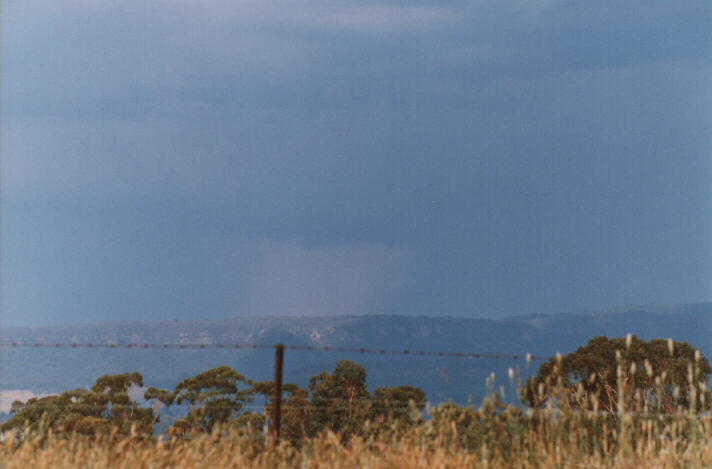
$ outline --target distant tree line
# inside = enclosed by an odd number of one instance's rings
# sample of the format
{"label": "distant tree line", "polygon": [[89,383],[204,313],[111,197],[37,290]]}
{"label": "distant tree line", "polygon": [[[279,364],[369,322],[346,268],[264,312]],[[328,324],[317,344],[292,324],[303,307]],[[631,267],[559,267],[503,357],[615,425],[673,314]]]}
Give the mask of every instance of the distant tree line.
{"label": "distant tree line", "polygon": [[[680,409],[695,412],[711,409],[712,393],[706,388],[712,369],[705,357],[687,343],[658,339],[647,342],[634,336],[612,339],[597,336],[567,356],[558,356],[542,364],[537,375],[529,378],[516,392],[522,405],[508,405],[492,392],[479,409],[443,404],[434,409],[431,417],[437,421],[451,421],[461,438],[471,438],[472,444],[492,426],[512,425],[512,421],[524,421],[526,408],[535,410],[547,406],[597,411],[614,420],[621,411],[653,411],[668,414]],[[226,365],[202,372],[181,382],[172,390],[149,387],[143,395],[150,407],[141,406],[129,396],[130,388],[143,386],[143,378],[138,372],[101,376],[90,389],[78,389],[50,396],[14,402],[11,409],[12,417],[0,427],[4,431],[13,429],[30,430],[52,429],[55,433],[94,435],[98,433],[151,436],[161,417],[161,408],[186,408],[184,415],[171,423],[168,432],[183,436],[213,431],[216,426],[232,428],[259,436],[269,421],[273,385],[271,381],[253,382]],[[377,388],[371,394],[366,387],[366,370],[356,362],[341,360],[331,373],[323,372],[311,378],[307,390],[292,384],[283,384],[282,420],[281,433],[286,440],[296,441],[330,430],[346,439],[355,434],[365,435],[418,425],[426,405],[426,395],[420,388],[407,385]]]}
{"label": "distant tree line", "polygon": [[[40,398],[31,398],[27,402],[15,401],[11,408],[12,417],[1,426],[2,430],[51,428],[55,433],[74,433],[88,435],[113,432],[118,436],[131,434],[151,435],[160,418],[160,407],[188,406],[185,416],[173,422],[169,429],[171,433],[185,435],[212,431],[216,425],[227,425],[257,433],[267,424],[273,389],[272,381],[253,382],[226,365],[203,372],[178,384],[173,391],[149,386],[143,397],[152,407],[142,407],[128,396],[131,386],[143,386],[143,378],[138,372],[100,377],[90,390],[78,389]],[[362,428],[367,420],[381,426],[396,424],[402,425],[414,423],[416,414],[421,413],[426,403],[425,393],[419,388],[410,386],[380,387],[371,395],[366,387],[366,372],[359,364],[346,360],[338,361],[333,373],[323,372],[311,378],[308,391],[290,383],[283,384],[282,421],[281,433],[288,439],[301,439],[328,430],[348,437]],[[262,403],[263,412],[249,411],[256,400]]]}

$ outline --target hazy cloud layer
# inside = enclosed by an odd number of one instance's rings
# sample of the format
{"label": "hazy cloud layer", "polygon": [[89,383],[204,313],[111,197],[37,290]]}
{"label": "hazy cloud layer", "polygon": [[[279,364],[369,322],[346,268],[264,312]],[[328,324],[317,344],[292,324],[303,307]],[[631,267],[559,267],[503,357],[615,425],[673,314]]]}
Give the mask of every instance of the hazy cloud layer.
{"label": "hazy cloud layer", "polygon": [[392,313],[482,316],[595,308],[619,304],[710,300],[712,281],[712,184],[712,59],[711,9],[707,2],[598,2],[590,4],[563,2],[366,1],[228,2],[13,1],[3,3],[2,34],[2,321],[8,324],[252,314]]}

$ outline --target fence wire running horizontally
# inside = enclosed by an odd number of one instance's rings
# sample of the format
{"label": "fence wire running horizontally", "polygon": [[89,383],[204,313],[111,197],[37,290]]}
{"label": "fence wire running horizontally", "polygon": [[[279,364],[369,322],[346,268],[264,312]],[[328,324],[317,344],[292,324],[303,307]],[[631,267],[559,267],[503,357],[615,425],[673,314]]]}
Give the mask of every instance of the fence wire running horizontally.
{"label": "fence wire running horizontally", "polygon": [[62,343],[40,342],[20,342],[16,341],[0,343],[0,348],[80,348],[93,349],[174,349],[197,350],[204,349],[248,349],[259,350],[276,349],[281,346],[286,350],[299,351],[328,352],[355,353],[374,355],[401,355],[475,359],[540,360],[545,361],[554,357],[526,354],[512,354],[489,352],[473,352],[437,351],[406,349],[400,350],[351,347],[299,345],[235,343],[165,343],[161,344],[153,343],[98,343],[84,342]]}
{"label": "fence wire running horizontally", "polygon": [[[392,356],[430,357],[478,359],[526,360],[527,366],[531,360],[545,361],[555,357],[529,354],[511,354],[490,352],[439,351],[412,349],[395,350],[358,347],[270,344],[240,343],[156,343],[78,342],[64,343],[20,341],[0,342],[0,349],[106,349],[111,350],[126,349],[146,351],[151,350],[259,350],[322,352],[332,352]],[[258,413],[267,416],[271,407],[273,413],[271,427],[276,433],[273,437],[279,440],[280,417],[274,415],[275,409],[304,409],[324,408],[336,404],[343,404],[343,398],[320,398],[319,402],[291,401],[291,392],[284,390],[287,396],[282,397],[283,391],[281,381],[281,364],[276,372],[280,378],[280,383],[274,382],[274,396],[270,401],[268,396],[256,397],[257,401],[250,399],[236,407],[234,403],[224,403],[225,407],[240,412]],[[150,398],[143,403],[124,404],[105,402],[100,403],[60,402],[45,403],[36,401],[33,405],[37,407],[83,409],[90,412],[94,408],[100,408],[105,411],[126,409],[132,411],[137,408],[154,408],[161,416],[164,405],[154,401],[152,406]],[[642,414],[629,410],[617,414],[630,415],[645,419],[673,418],[670,413],[646,409]],[[516,374],[517,380],[516,389],[511,367],[509,373],[511,399],[518,398],[520,389],[518,369]],[[590,416],[606,416],[612,413],[601,410],[568,409],[575,414]],[[412,406],[397,402],[387,405],[387,411],[407,412],[414,410]],[[475,402],[460,403],[448,402],[463,408],[475,408]],[[192,409],[194,406],[186,402],[175,406],[176,410]],[[433,411],[432,403],[427,402],[425,412],[429,413]],[[219,402],[204,402],[214,407],[224,405]],[[364,399],[363,405],[373,404],[372,400]],[[176,418],[170,412],[167,417]],[[248,381],[247,386],[255,383]],[[40,399],[47,396],[36,396]],[[505,392],[501,386],[501,393]],[[503,393],[502,398],[507,401]]]}

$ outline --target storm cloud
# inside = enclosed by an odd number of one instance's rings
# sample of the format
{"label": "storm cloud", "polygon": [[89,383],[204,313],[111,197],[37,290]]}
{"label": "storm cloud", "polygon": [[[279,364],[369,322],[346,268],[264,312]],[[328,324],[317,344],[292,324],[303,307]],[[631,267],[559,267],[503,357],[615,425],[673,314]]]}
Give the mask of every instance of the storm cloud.
{"label": "storm cloud", "polygon": [[636,303],[673,303],[712,300],[712,157],[712,8],[705,2],[501,2],[181,1],[10,1],[2,5],[2,323],[40,324],[130,319],[256,315],[395,313],[478,317],[589,309]]}

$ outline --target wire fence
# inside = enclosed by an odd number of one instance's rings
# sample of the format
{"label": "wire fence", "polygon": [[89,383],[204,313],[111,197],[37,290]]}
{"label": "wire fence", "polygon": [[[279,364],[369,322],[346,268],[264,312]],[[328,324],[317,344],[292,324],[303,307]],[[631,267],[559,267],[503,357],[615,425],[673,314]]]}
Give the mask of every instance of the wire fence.
{"label": "wire fence", "polygon": [[[410,349],[399,350],[356,347],[269,344],[241,343],[170,343],[58,342],[0,341],[0,349],[103,349],[112,350],[127,349],[144,351],[153,350],[280,350],[315,352],[333,352],[387,356],[429,357],[475,359],[527,360],[527,366],[531,360],[548,360],[555,357],[529,354],[512,354],[491,352],[441,351]],[[62,396],[56,394],[36,397],[32,405],[36,411],[46,406],[47,410],[65,408],[73,412],[86,413],[99,413],[120,412],[125,409],[130,412],[141,409],[152,409],[159,416],[165,416],[172,420],[179,418],[176,412],[183,414],[192,409],[206,406],[232,412],[268,416],[270,408],[274,411],[276,401],[278,409],[302,411],[331,409],[335,406],[344,405],[346,401],[339,397],[321,397],[315,400],[283,390],[288,394],[283,400],[281,396],[283,391],[280,384],[278,392],[279,400],[270,400],[268,396],[255,390],[253,396],[241,402],[230,401],[230,396],[219,397],[217,402],[208,401],[196,404],[188,402],[170,404],[173,410],[164,415],[164,404],[154,399],[140,399],[129,404],[113,403],[108,399],[104,402],[81,402],[82,394]],[[348,405],[362,407],[367,411],[371,408],[385,412],[407,413],[416,410],[411,403],[401,401],[379,402],[371,397],[362,399],[351,399]],[[510,368],[510,388],[506,391],[512,395],[507,399],[502,388],[502,403],[521,404],[520,383],[516,382]],[[629,411],[625,413],[647,419],[673,417],[670,413],[657,410],[641,412]],[[575,413],[589,415],[614,415],[609,412],[598,410],[594,412],[582,409]],[[477,409],[473,402],[462,403],[446,402],[462,408]],[[430,414],[439,406],[426,403],[425,413]],[[248,380],[243,383],[248,387],[257,383]],[[48,397],[53,400],[43,402],[43,397]],[[273,384],[277,394],[277,383]],[[276,426],[279,430],[279,417]],[[515,375],[519,380],[518,370]]]}
{"label": "wire fence", "polygon": [[[98,403],[54,403],[38,400],[32,403],[32,409],[71,409],[78,411],[93,412],[97,410],[109,411],[126,409],[130,411],[138,409],[156,409],[150,405],[146,406],[139,402],[129,404],[109,403],[102,404]],[[214,409],[225,409],[232,410],[238,413],[244,411],[256,411],[260,413],[271,408],[271,403],[262,404],[248,403],[237,405],[232,402],[216,402],[204,401],[196,404],[185,403],[181,404],[174,404],[170,406],[180,412],[192,409],[200,409],[207,405]],[[317,403],[311,401],[295,403],[283,398],[282,409],[308,409],[327,408],[333,404],[348,404],[348,398],[337,398],[325,399],[321,398]],[[404,401],[396,401],[395,405],[383,405],[375,409],[382,409],[386,411],[409,411],[414,409]],[[374,404],[373,400],[365,400],[353,401],[349,403],[354,406],[370,406]],[[463,403],[447,402],[462,407],[467,407],[473,405],[472,403]],[[159,410],[169,406],[161,405],[156,406]],[[45,397],[56,397],[59,395],[51,395]]]}
{"label": "wire fence", "polygon": [[[481,359],[526,360],[547,360],[552,357],[527,354],[510,354],[490,352],[440,351],[409,349],[398,350],[357,347],[295,345],[240,343],[128,343],[106,342],[102,343],[94,342],[51,342],[7,341],[0,343],[0,349],[107,349],[111,350],[128,349],[141,351],[146,350],[275,350],[281,346],[286,350],[294,351],[344,353],[385,356],[435,357],[446,358]],[[47,407],[65,407],[77,410],[83,409],[87,410],[91,407],[108,407],[119,409],[125,406],[119,404],[97,403],[92,404],[80,403],[66,403],[54,402]],[[312,402],[297,403],[286,398],[283,405],[291,407],[313,407],[333,404],[322,399],[320,404]],[[263,410],[265,406],[247,402],[240,409],[247,410]],[[403,411],[412,410],[411,406],[403,405],[399,406],[389,405],[388,410],[393,411]],[[473,404],[459,402],[451,403],[464,407]],[[333,403],[339,403],[344,399],[332,398]],[[134,408],[133,403],[124,407]],[[226,403],[227,408],[233,404]]]}
{"label": "wire fence", "polygon": [[[150,409],[157,412],[156,416],[166,417],[174,419],[184,415],[187,411],[203,409],[208,402],[204,402],[192,405],[188,403],[170,406],[174,410],[164,411],[167,406],[163,405],[158,406],[144,405],[140,403],[124,404],[111,403],[107,404],[88,403],[63,404],[34,402],[31,407],[35,410],[69,409],[78,412],[86,412],[91,413],[99,409],[105,412],[126,409],[130,411]],[[569,408],[565,413],[572,415],[591,417],[595,416],[599,417],[628,415],[638,418],[658,418],[662,417],[671,418],[690,415],[689,410],[677,408],[672,411],[661,411],[655,408],[636,410],[615,411]],[[210,405],[213,410],[223,408],[234,411],[237,416],[244,411],[257,415],[268,415],[271,408],[271,403],[247,403],[237,406],[231,403],[218,403],[214,402]],[[289,402],[289,399],[284,399],[281,404],[282,410],[296,409],[307,410],[330,409],[330,400],[337,404],[347,404],[347,398],[333,398],[321,403],[308,402],[298,403]],[[441,406],[455,406],[463,410],[469,409],[476,412],[480,406],[472,401],[467,403],[447,401],[435,403],[427,402],[421,411],[430,415]],[[395,405],[389,404],[374,408],[375,412],[411,412],[420,409],[397,400]],[[367,409],[374,404],[374,400],[363,400],[359,402],[351,402],[356,407],[363,406],[361,410]],[[703,418],[710,416],[709,411],[701,410],[696,416]],[[525,411],[530,408],[533,412],[537,409],[524,406],[519,408]],[[549,412],[558,413],[559,409],[553,409]],[[543,412],[547,409],[538,409]]]}
{"label": "wire fence", "polygon": [[[490,352],[465,352],[406,349],[400,350],[352,347],[241,343],[126,343],[106,342],[102,343],[94,342],[51,342],[8,341],[0,343],[0,349],[105,349],[112,350],[127,349],[143,351],[154,350],[275,350],[279,347],[292,351],[352,353],[385,356],[435,357],[446,358],[524,360],[547,360],[552,357],[527,354],[510,354]],[[66,403],[55,402],[47,405],[53,407],[64,407],[78,409],[83,408],[87,410],[92,406],[101,407],[109,407],[118,409],[124,406],[117,404],[99,403],[91,404],[70,402]],[[284,405],[292,407],[299,406],[312,408],[319,405],[331,405],[330,401],[317,404],[313,402],[299,403],[285,399]],[[251,403],[244,403],[242,409],[262,410],[265,406]],[[410,407],[389,405],[389,410],[398,411],[410,410]],[[473,403],[456,403],[462,407]],[[343,400],[333,398],[334,404]],[[133,408],[133,404],[126,406]]]}
{"label": "wire fence", "polygon": [[392,355],[479,359],[536,360],[545,361],[554,357],[528,354],[511,354],[492,352],[438,351],[407,349],[400,350],[353,347],[301,345],[234,343],[164,343],[160,344],[154,343],[101,343],[83,342],[61,343],[39,342],[17,342],[0,342],[0,348],[83,348],[90,349],[94,348],[101,349],[171,349],[196,350],[207,349],[249,349],[257,350],[275,349],[279,346],[283,346],[285,350],[302,351],[355,353],[373,355]]}

